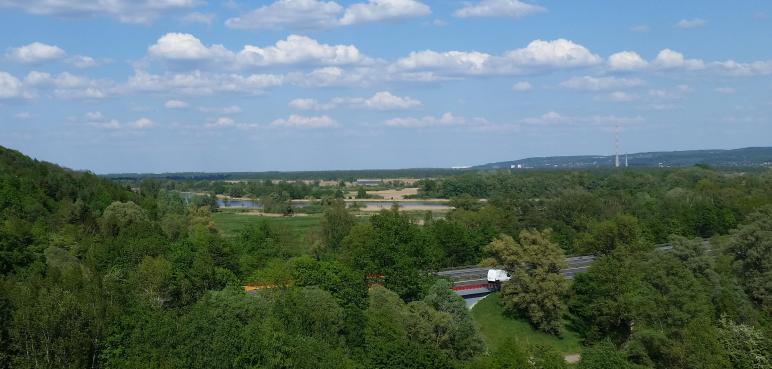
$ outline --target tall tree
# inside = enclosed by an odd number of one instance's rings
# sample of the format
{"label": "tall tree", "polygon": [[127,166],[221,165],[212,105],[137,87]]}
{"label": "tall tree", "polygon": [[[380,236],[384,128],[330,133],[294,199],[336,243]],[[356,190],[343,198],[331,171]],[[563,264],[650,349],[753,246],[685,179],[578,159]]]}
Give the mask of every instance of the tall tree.
{"label": "tall tree", "polygon": [[503,266],[512,278],[502,284],[502,301],[507,312],[525,317],[540,330],[553,334],[559,334],[561,329],[561,319],[566,307],[565,300],[568,286],[560,271],[565,267],[565,257],[561,248],[550,240],[551,234],[549,230],[541,232],[533,230],[525,230],[520,233],[518,242],[509,236],[504,235],[494,240],[485,249],[494,259],[487,262]]}

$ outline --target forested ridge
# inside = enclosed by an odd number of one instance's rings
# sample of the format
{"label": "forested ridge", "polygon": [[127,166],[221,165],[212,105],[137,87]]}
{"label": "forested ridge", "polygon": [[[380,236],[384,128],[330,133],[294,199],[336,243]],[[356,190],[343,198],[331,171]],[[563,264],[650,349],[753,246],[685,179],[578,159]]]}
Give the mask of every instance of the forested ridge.
{"label": "forested ridge", "polygon": [[[567,328],[579,333],[583,340],[581,368],[770,368],[772,296],[772,172],[760,171],[748,173],[717,171],[707,167],[643,171],[513,172],[473,172],[420,182],[419,197],[448,197],[456,208],[440,219],[427,214],[420,224],[399,209],[385,210],[364,220],[355,218],[340,200],[322,193],[322,228],[307,235],[309,253],[287,249],[285,233],[265,221],[228,238],[213,223],[211,199],[182,200],[168,183],[149,178],[133,189],[85,172],[77,172],[27,158],[16,151],[0,149],[0,368],[564,368],[568,365],[553,348],[514,341],[487,348],[463,301],[450,290],[450,283],[430,273],[441,268],[472,264],[504,265],[516,278],[502,286],[502,307],[508,315],[529,321],[534,328],[559,337]],[[568,282],[559,275],[565,255],[591,252],[598,257],[588,272]],[[655,244],[671,241],[673,250],[656,249]]]}

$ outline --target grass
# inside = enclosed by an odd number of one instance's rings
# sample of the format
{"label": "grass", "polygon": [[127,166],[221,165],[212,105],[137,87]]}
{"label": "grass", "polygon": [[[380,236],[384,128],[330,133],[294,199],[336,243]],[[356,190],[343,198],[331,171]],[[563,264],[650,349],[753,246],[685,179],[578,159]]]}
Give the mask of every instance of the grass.
{"label": "grass", "polygon": [[532,345],[537,344],[549,346],[564,355],[577,353],[581,352],[580,336],[575,332],[564,329],[563,337],[560,338],[537,331],[526,321],[505,316],[500,304],[500,293],[495,293],[478,302],[471,311],[472,315],[477,324],[484,339],[489,348],[496,349],[498,345],[510,339]]}
{"label": "grass", "polygon": [[309,254],[310,245],[306,238],[309,232],[320,229],[321,214],[313,214],[306,216],[282,217],[264,217],[246,214],[242,211],[237,209],[222,209],[213,214],[213,219],[218,230],[226,237],[235,237],[243,228],[265,222],[271,224],[273,228],[283,234],[282,238],[285,242],[284,247],[293,255]]}
{"label": "grass", "polygon": [[319,228],[320,224],[321,214],[314,214],[306,216],[282,217],[263,217],[245,214],[241,211],[237,210],[223,209],[213,214],[213,219],[218,229],[222,232],[224,236],[229,237],[236,235],[241,230],[246,227],[264,222],[291,229],[293,234],[305,236],[304,235],[310,230]]}

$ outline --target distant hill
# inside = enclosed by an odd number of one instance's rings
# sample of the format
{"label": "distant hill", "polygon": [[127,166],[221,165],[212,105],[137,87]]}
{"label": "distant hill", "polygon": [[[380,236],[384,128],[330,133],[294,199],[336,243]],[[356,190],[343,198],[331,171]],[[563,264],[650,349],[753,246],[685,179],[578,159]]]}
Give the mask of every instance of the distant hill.
{"label": "distant hill", "polygon": [[[772,167],[772,147],[751,147],[746,148],[727,150],[700,150],[657,152],[650,152],[627,154],[627,162],[630,167],[685,167],[700,164],[705,164],[716,167]],[[614,166],[614,156],[569,156],[535,157],[511,161],[496,162],[475,166],[474,169],[530,168],[598,168]],[[620,154],[620,165],[625,166],[625,156]]]}

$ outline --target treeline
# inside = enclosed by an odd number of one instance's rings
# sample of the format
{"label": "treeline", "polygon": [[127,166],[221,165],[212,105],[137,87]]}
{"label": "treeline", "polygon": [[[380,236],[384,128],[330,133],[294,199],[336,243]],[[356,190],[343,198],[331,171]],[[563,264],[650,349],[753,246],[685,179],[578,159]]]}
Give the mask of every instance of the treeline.
{"label": "treeline", "polygon": [[223,181],[230,180],[284,180],[288,181],[307,180],[341,180],[349,182],[364,178],[423,178],[442,177],[457,174],[465,170],[459,169],[437,168],[412,168],[410,169],[385,169],[351,170],[311,171],[296,171],[282,172],[278,171],[258,172],[236,172],[214,173],[193,172],[167,173],[154,174],[148,173],[135,173],[109,174],[104,177],[116,180],[140,181],[144,179],[195,180]]}
{"label": "treeline", "polygon": [[743,173],[717,171],[702,167],[675,170],[581,171],[576,172],[558,171],[528,172],[503,171],[479,172],[446,178],[440,181],[421,180],[419,196],[455,199],[457,205],[463,208],[480,207],[470,199],[488,198],[488,204],[507,214],[510,229],[552,229],[556,239],[568,253],[593,253],[611,250],[615,244],[640,239],[652,243],[667,243],[669,235],[708,238],[717,234],[725,234],[742,223],[746,217],[761,206],[772,203],[772,170]]}

